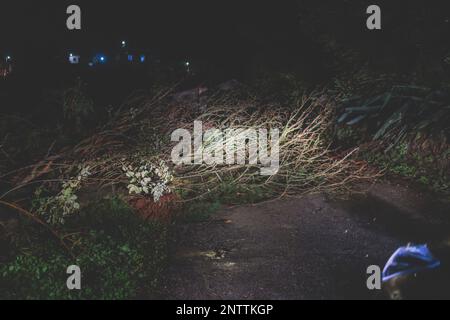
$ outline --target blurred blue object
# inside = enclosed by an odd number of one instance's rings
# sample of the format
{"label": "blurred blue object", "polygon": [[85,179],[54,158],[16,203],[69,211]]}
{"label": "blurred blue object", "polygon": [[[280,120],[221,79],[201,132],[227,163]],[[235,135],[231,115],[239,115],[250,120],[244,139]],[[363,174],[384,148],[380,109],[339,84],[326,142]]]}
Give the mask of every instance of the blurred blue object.
{"label": "blurred blue object", "polygon": [[383,270],[382,278],[383,282],[387,281],[392,278],[416,273],[422,271],[433,269],[440,266],[441,262],[434,257],[426,244],[424,245],[409,245],[405,247],[401,247],[390,257]]}

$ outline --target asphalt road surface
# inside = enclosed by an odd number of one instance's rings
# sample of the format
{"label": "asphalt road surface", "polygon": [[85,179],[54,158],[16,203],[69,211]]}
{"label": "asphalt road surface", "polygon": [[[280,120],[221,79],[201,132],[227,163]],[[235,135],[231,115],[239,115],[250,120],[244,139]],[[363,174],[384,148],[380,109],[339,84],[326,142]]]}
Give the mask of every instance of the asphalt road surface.
{"label": "asphalt road surface", "polygon": [[165,276],[161,297],[168,299],[382,299],[386,297],[381,292],[368,290],[366,284],[367,277],[366,270],[369,265],[378,265],[382,268],[392,253],[400,246],[410,242],[429,242],[441,237],[445,229],[440,216],[449,212],[448,207],[436,209],[434,201],[421,193],[403,186],[384,183],[373,186],[367,195],[344,201],[330,200],[324,195],[312,195],[297,199],[284,199],[259,204],[225,208],[212,216],[209,220],[199,223],[186,223],[176,227],[176,240],[172,248],[170,265]]}

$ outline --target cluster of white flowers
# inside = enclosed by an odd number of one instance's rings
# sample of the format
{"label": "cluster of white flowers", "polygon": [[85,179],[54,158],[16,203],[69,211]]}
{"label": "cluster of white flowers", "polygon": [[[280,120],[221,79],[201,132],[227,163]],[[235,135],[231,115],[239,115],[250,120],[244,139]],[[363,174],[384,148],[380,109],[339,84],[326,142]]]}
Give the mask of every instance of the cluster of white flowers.
{"label": "cluster of white flowers", "polygon": [[168,185],[173,177],[164,161],[161,161],[156,165],[143,161],[137,168],[132,165],[125,165],[121,168],[129,179],[129,184],[127,187],[130,194],[141,194],[152,195],[155,202],[158,202],[163,195],[170,192],[170,188]]}
{"label": "cluster of white flowers", "polygon": [[129,112],[132,119],[135,119],[137,115],[139,110],[136,108],[133,107],[129,109]]}

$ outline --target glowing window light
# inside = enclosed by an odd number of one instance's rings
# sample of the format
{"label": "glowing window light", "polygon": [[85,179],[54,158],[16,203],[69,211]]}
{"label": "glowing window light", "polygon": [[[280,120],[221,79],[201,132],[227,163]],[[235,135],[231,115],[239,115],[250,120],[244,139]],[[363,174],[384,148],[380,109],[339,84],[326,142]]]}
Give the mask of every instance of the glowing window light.
{"label": "glowing window light", "polygon": [[145,61],[145,57],[146,59],[145,55],[141,55],[140,58],[141,63],[144,63]]}

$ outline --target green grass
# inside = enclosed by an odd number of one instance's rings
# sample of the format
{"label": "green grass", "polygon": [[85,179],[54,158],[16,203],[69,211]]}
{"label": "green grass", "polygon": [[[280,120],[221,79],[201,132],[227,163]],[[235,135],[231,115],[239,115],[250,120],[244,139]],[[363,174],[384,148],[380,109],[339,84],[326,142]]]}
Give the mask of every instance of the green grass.
{"label": "green grass", "polygon": [[189,203],[184,207],[182,215],[181,214],[177,222],[186,223],[197,223],[206,221],[216,212],[220,209],[221,205],[220,201],[201,201],[195,202],[196,201]]}
{"label": "green grass", "polygon": [[[205,197],[194,201],[189,201],[182,210],[182,214],[178,218],[178,222],[185,223],[196,223],[206,221],[224,205],[232,205],[256,203],[268,199],[270,196],[263,188],[256,185],[250,188],[241,186],[239,184],[228,181],[223,181],[216,189]],[[179,193],[180,197],[187,199],[189,199],[189,194]]]}
{"label": "green grass", "polygon": [[[21,252],[11,261],[0,266],[0,299],[118,299],[151,298],[155,293],[160,275],[165,265],[167,250],[167,227],[157,222],[142,222],[124,202],[116,198],[112,198],[93,205],[83,211],[81,215],[69,222],[66,229],[72,228],[83,229],[83,235],[79,238],[77,259],[71,259],[54,240],[46,239],[38,239],[29,249],[18,248]],[[75,264],[81,268],[82,289],[70,291],[66,286],[67,275],[66,270],[68,266]]]}
{"label": "green grass", "polygon": [[216,201],[219,201],[224,204],[229,204],[233,205],[242,204],[256,203],[265,200],[271,196],[260,186],[256,184],[243,186],[235,182],[223,181],[218,188],[213,196]]}
{"label": "green grass", "polygon": [[364,157],[368,162],[385,170],[389,173],[410,179],[422,185],[428,189],[434,192],[445,195],[449,195],[450,189],[450,182],[447,172],[442,172],[442,170],[436,163],[440,160],[436,157],[446,157],[446,154],[436,156],[424,155],[419,154],[410,150],[407,143],[405,142],[396,146],[387,152],[364,152]]}

